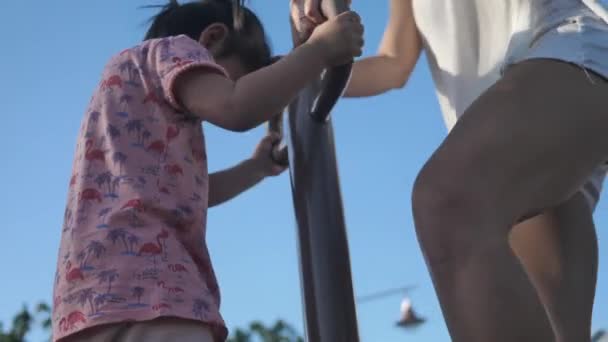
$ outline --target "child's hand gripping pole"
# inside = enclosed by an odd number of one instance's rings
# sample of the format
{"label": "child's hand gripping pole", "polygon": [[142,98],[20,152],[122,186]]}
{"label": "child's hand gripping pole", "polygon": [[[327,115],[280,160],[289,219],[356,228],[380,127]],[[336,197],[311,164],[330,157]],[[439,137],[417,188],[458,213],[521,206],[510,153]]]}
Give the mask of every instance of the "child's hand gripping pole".
{"label": "child's hand gripping pole", "polygon": [[[317,98],[310,113],[311,117],[319,122],[325,122],[328,118],[331,110],[342,95],[350,78],[352,69],[352,62],[347,64],[335,67],[330,70],[326,70],[321,80],[321,91]],[[339,1],[326,1],[320,0],[320,14],[326,18],[333,18],[344,12],[349,10],[351,0]],[[287,146],[279,142],[272,152],[272,157],[275,162],[280,165],[285,166],[289,165]],[[277,115],[269,123],[268,128],[269,132],[277,132],[282,138],[282,123],[283,113]],[[297,46],[304,42],[309,36],[310,32],[305,36],[298,36],[303,32],[297,32],[293,18],[290,22],[292,30],[294,45]],[[282,57],[278,56],[273,58],[272,63],[277,61]]]}
{"label": "child's hand gripping pole", "polygon": [[[283,141],[283,131],[282,127],[283,121],[283,113],[279,113],[272,118],[268,123],[267,129],[268,133],[276,133],[280,138],[275,145],[271,152],[271,157],[273,161],[277,164],[281,166],[289,166],[288,151],[287,147]],[[271,64],[279,60],[283,56],[276,56],[271,59]]]}
{"label": "child's hand gripping pole", "polygon": [[274,133],[278,134],[282,138],[275,145],[271,152],[271,157],[274,162],[279,165],[284,166],[289,166],[288,151],[287,147],[283,141],[282,143],[283,133],[282,127],[283,117],[283,113],[281,113],[276,115],[273,119],[269,121],[267,127],[268,133]]}

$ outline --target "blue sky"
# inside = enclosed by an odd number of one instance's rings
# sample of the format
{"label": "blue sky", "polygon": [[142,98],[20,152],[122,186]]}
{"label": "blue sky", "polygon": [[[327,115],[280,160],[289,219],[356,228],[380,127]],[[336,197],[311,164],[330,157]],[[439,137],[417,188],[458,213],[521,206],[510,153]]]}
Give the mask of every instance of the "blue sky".
{"label": "blue sky", "polygon": [[[50,299],[61,223],[76,137],[82,115],[107,59],[113,54],[138,42],[144,34],[145,21],[152,12],[136,8],[154,1],[44,1],[0,1],[0,32],[4,32],[4,47],[0,56],[3,73],[0,85],[1,125],[0,143],[2,147],[0,212],[3,222],[0,257],[3,261],[0,285],[0,321],[7,322],[23,304]],[[358,295],[411,284],[419,286],[411,295],[418,311],[431,321],[413,333],[394,328],[401,298],[397,296],[360,305],[358,311],[361,338],[363,342],[422,341],[449,341],[448,336],[415,238],[410,210],[410,190],[417,171],[445,135],[444,128],[426,62],[422,60],[406,88],[377,98],[341,101],[333,114],[355,289]],[[302,316],[294,218],[287,172],[280,177],[267,180],[258,187],[221,207],[210,210],[208,241],[223,293],[222,311],[230,327],[242,326],[254,319],[270,322],[282,317],[302,330]],[[227,167],[247,157],[263,134],[263,128],[240,134],[231,133],[206,125],[209,166],[211,171]],[[277,54],[290,50],[286,0],[258,1],[252,3],[265,24]],[[387,1],[356,1],[354,8],[360,12],[366,25],[367,55],[373,53],[380,39],[387,14]],[[608,256],[607,203],[602,201],[596,211],[602,261]],[[606,265],[600,265],[597,303],[606,303],[608,299]],[[594,316],[594,327],[608,326],[606,309],[598,304]],[[31,335],[31,341],[42,341],[43,335],[38,332]]]}

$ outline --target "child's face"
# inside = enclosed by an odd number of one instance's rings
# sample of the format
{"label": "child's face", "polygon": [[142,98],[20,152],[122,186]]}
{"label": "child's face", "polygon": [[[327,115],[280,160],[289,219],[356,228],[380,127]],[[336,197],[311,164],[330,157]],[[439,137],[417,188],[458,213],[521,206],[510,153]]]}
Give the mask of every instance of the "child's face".
{"label": "child's face", "polygon": [[218,65],[222,66],[228,73],[230,77],[233,81],[237,81],[240,78],[244,76],[249,72],[246,67],[242,64],[241,58],[235,55],[217,58],[216,57],[215,61]]}

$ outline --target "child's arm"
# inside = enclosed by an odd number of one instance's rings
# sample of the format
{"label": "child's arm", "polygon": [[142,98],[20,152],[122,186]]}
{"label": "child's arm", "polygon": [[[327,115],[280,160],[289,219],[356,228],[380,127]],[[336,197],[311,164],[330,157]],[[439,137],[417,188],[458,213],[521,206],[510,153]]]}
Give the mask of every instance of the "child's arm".
{"label": "child's arm", "polygon": [[[360,97],[377,95],[390,90],[403,87],[407,81],[419,58],[422,48],[421,39],[414,20],[412,0],[390,0],[390,17],[376,56],[365,58],[356,62],[353,67],[353,73],[344,96],[349,97]],[[292,23],[299,36],[295,37],[301,41],[306,40],[313,30],[314,26],[325,20],[318,9],[320,5],[320,0],[291,0],[291,13]]]}
{"label": "child's arm", "polygon": [[318,27],[310,40],[276,63],[245,76],[235,82],[221,75],[199,68],[186,73],[177,80],[175,92],[179,101],[192,113],[213,124],[230,130],[241,131],[250,129],[270,119],[274,113],[281,112],[295,97],[299,91],[312,81],[327,67],[342,64],[361,54],[363,28],[357,15],[353,12],[347,12]]}
{"label": "child's arm", "polygon": [[345,97],[360,97],[377,95],[396,88],[401,88],[405,85],[419,58],[422,48],[421,39],[413,15],[412,0],[390,0],[390,17],[376,56],[362,59],[354,64],[351,80],[345,92]]}
{"label": "child's arm", "polygon": [[270,134],[262,139],[251,158],[246,160],[231,168],[214,173],[209,175],[209,201],[208,206],[212,207],[226,202],[259,183],[260,181],[269,176],[275,176],[283,172],[286,168],[273,162],[271,157],[271,153],[274,143],[281,139],[277,134]]}

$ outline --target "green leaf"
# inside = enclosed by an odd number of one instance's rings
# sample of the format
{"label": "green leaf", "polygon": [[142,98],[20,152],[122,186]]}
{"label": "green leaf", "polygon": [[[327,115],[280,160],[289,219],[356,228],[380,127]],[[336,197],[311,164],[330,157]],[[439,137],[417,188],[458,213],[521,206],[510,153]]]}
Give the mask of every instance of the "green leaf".
{"label": "green leaf", "polygon": [[39,302],[36,308],[36,312],[41,313],[49,313],[51,312],[51,308],[50,307],[47,303],[43,302]]}

